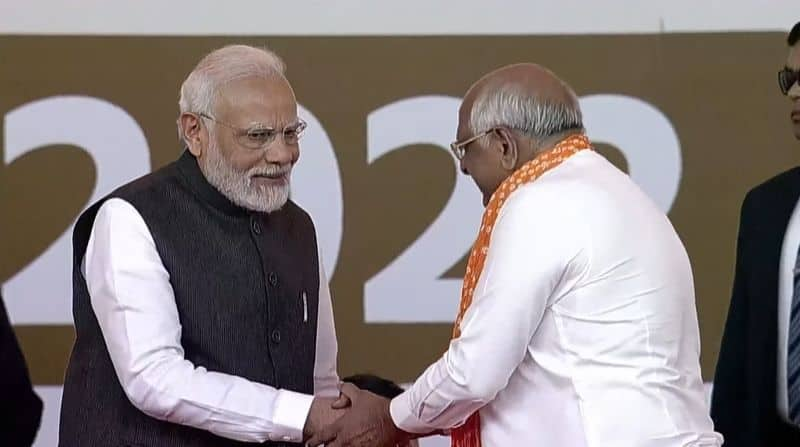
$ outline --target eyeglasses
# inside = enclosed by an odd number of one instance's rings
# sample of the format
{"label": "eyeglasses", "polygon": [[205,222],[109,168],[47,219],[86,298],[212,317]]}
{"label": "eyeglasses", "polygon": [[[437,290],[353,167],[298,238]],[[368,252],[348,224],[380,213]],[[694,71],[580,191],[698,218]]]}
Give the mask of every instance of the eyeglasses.
{"label": "eyeglasses", "polygon": [[778,81],[781,92],[787,96],[792,87],[796,83],[800,81],[800,69],[796,70],[792,70],[788,68],[784,68],[778,72]]}
{"label": "eyeglasses", "polygon": [[459,142],[457,141],[450,144],[450,148],[457,160],[462,160],[465,154],[467,146],[473,142],[495,131],[497,128],[492,128],[477,134],[465,140]]}
{"label": "eyeglasses", "polygon": [[261,124],[257,124],[249,128],[241,128],[218,120],[210,115],[203,113],[196,113],[201,117],[228,128],[232,129],[239,144],[250,149],[258,150],[267,148],[274,140],[277,135],[281,134],[285,145],[296,145],[300,139],[308,124],[301,119],[294,123],[287,126],[282,129],[277,129]]}

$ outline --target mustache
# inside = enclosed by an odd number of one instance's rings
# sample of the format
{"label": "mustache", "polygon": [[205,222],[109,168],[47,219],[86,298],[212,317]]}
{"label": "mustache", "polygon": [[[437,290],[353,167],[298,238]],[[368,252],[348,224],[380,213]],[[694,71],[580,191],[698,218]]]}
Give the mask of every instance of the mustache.
{"label": "mustache", "polygon": [[254,176],[265,176],[274,177],[287,176],[291,171],[291,165],[288,164],[284,165],[270,165],[262,167],[258,167],[252,168],[247,171],[247,175],[251,177]]}

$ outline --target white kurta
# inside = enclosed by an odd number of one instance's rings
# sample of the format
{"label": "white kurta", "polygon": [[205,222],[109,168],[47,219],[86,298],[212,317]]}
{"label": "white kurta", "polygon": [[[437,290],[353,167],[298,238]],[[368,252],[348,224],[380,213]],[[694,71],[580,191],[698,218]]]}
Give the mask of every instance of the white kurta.
{"label": "white kurta", "polygon": [[392,420],[403,430],[419,433],[458,426],[474,411],[480,409],[482,446],[637,447],[719,446],[723,438],[714,431],[705,399],[699,364],[700,343],[691,268],[688,257],[669,220],[633,182],[596,152],[582,151],[512,194],[502,209],[494,228],[485,265],[464,320],[460,338],[452,342],[443,357],[427,369],[408,391],[391,401]]}
{"label": "white kurta", "polygon": [[[100,207],[88,243],[83,266],[92,306],[100,327],[119,381],[126,394],[135,406],[152,417],[209,431],[223,437],[244,441],[262,442],[267,440],[301,442],[305,423],[313,400],[313,396],[275,388],[228,374],[209,371],[186,360],[181,342],[181,324],[173,290],[169,281],[169,273],[162,263],[151,234],[143,218],[131,204],[119,198],[111,198]],[[337,347],[329,287],[320,260],[318,327],[314,375],[315,394],[323,396],[338,396]],[[243,338],[260,334],[242,334]]]}

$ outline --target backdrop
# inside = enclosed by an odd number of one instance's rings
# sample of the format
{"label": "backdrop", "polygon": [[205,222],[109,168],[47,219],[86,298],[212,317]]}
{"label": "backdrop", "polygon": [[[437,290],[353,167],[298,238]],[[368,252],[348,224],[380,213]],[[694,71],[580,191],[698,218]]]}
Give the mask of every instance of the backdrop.
{"label": "backdrop", "polygon": [[[119,185],[170,162],[180,154],[175,125],[179,84],[205,52],[229,43],[267,45],[283,57],[309,129],[301,144],[301,158],[293,178],[293,197],[311,213],[317,225],[324,262],[331,281],[340,347],[340,373],[373,372],[406,383],[445,350],[457,306],[462,272],[482,211],[479,194],[469,178],[459,173],[446,145],[454,138],[459,97],[482,74],[504,64],[528,60],[546,65],[570,83],[581,97],[588,133],[601,153],[630,175],[669,215],[686,246],[694,268],[702,342],[703,378],[711,380],[728,304],[739,206],[745,192],[756,183],[795,164],[798,147],[790,132],[787,101],[778,92],[774,76],[786,58],[785,31],[799,16],[782,19],[785,8],[745,17],[750,2],[739,2],[739,14],[715,10],[702,29],[688,13],[634,8],[627,19],[615,18],[586,1],[602,20],[571,22],[553,7],[533,11],[545,30],[510,19],[508,23],[475,20],[486,6],[476,1],[437,19],[386,16],[386,9],[358,10],[362,2],[343,2],[341,6],[267,7],[241,2],[277,25],[278,33],[247,18],[193,16],[196,22],[185,20],[180,9],[152,13],[151,23],[88,2],[82,14],[52,0],[37,11],[26,5],[0,12],[0,42],[0,199],[1,231],[0,285],[38,390],[47,403],[38,445],[54,445],[63,372],[74,337],[71,314],[70,231],[76,217],[87,205]],[[299,31],[285,24],[290,17],[311,17]],[[338,25],[318,20],[319,8],[326,8]],[[198,2],[212,16],[218,7],[208,2]],[[673,19],[675,30],[666,30],[665,18]],[[620,13],[627,2],[612,2]]]}

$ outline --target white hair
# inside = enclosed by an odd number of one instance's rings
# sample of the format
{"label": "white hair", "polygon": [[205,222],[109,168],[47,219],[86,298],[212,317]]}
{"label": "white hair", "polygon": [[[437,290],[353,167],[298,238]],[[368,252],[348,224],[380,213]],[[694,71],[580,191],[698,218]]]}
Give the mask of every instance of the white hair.
{"label": "white hair", "polygon": [[572,97],[571,101],[558,102],[541,98],[517,84],[505,84],[489,91],[484,91],[476,98],[471,111],[469,125],[473,134],[477,134],[498,126],[505,126],[519,132],[535,141],[541,141],[546,138],[569,130],[583,130],[582,117],[577,98],[568,86],[564,86]]}
{"label": "white hair", "polygon": [[[285,79],[285,65],[279,56],[269,50],[243,45],[230,45],[211,52],[202,59],[183,82],[180,92],[179,107],[181,114],[189,112],[214,116],[217,98],[220,91],[226,84],[240,79],[252,77],[272,78],[276,77]],[[197,160],[202,171],[209,183],[234,203],[244,208],[256,211],[269,213],[281,208],[288,200],[290,193],[289,181],[292,164],[280,165],[271,163],[266,166],[256,166],[246,170],[238,170],[223,155],[212,132],[213,126],[207,126],[210,139],[206,157]],[[258,175],[271,176],[279,175],[284,177],[284,184],[267,186],[253,184],[253,177]],[[179,137],[186,143],[179,121],[178,126]]]}
{"label": "white hair", "polygon": [[[249,77],[285,77],[285,64],[277,54],[265,48],[260,48],[244,45],[230,45],[215,50],[203,57],[184,81],[180,90],[179,107],[180,113],[205,113],[213,116],[218,92],[227,84],[236,80]],[[182,132],[179,125],[179,137],[183,139]]]}

